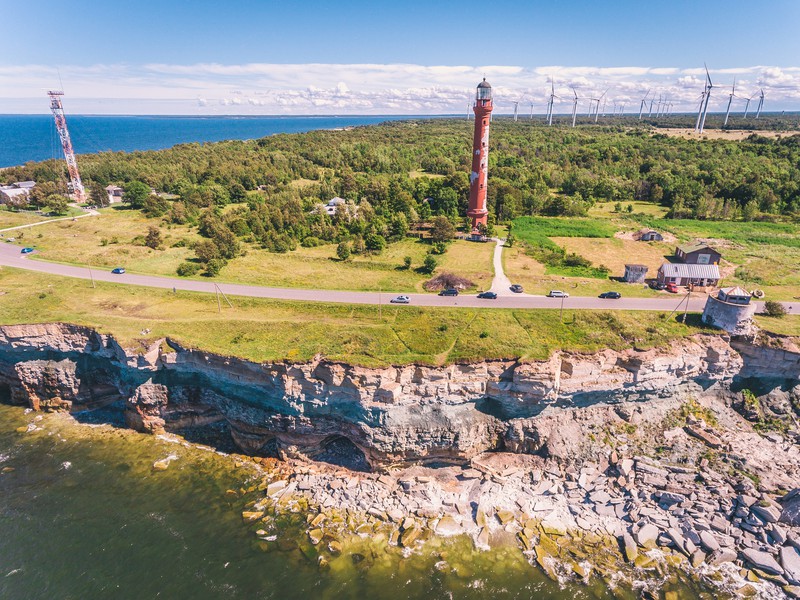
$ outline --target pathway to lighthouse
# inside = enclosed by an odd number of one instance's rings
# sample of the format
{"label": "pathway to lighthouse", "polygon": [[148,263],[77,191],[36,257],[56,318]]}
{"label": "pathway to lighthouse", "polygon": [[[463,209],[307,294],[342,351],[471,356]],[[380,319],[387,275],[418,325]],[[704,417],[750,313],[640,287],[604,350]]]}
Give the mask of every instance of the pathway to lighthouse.
{"label": "pathway to lighthouse", "polygon": [[510,279],[505,275],[502,262],[502,252],[505,240],[500,238],[491,238],[496,242],[496,246],[494,250],[493,259],[494,277],[492,283],[491,290],[501,296],[511,296],[516,295],[510,289],[511,283]]}

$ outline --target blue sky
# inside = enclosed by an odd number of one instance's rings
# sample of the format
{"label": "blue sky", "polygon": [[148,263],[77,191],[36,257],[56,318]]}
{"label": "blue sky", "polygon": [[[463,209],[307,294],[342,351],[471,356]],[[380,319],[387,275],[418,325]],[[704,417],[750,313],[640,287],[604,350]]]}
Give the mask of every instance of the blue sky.
{"label": "blue sky", "polygon": [[[5,27],[0,62],[0,112],[42,112],[39,99],[44,88],[58,84],[59,69],[73,112],[247,113],[460,112],[478,78],[485,73],[507,102],[543,104],[549,76],[554,76],[561,95],[571,94],[570,85],[587,98],[604,90],[631,110],[648,89],[657,89],[688,111],[702,87],[699,77],[705,60],[717,84],[730,87],[734,76],[741,82],[741,95],[748,96],[765,86],[772,109],[800,108],[800,4],[797,0],[672,2],[535,1],[511,3],[428,1],[277,2],[144,0],[136,2],[74,0],[68,4],[33,0],[15,9],[10,0],[0,1],[32,27]],[[715,103],[726,104],[728,89],[712,95]]]}

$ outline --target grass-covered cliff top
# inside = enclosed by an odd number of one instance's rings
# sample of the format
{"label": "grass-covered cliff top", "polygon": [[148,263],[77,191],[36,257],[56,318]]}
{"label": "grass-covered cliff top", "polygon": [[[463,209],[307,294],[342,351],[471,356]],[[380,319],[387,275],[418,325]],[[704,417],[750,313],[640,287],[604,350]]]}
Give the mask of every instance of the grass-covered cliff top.
{"label": "grass-covered cliff top", "polygon": [[[525,310],[446,308],[371,306],[292,302],[232,297],[234,308],[223,307],[219,313],[215,296],[100,283],[94,289],[87,281],[41,275],[9,268],[0,268],[0,324],[67,322],[90,326],[115,336],[125,347],[142,347],[149,341],[168,336],[187,346],[255,361],[308,360],[319,354],[331,359],[369,366],[413,363],[442,364],[485,359],[518,358],[541,361],[559,349],[583,352],[663,345],[683,336],[709,330],[699,327],[695,317],[687,327],[659,313],[614,311],[565,311],[565,324],[560,323],[558,310]],[[795,316],[794,327],[800,325]]]}

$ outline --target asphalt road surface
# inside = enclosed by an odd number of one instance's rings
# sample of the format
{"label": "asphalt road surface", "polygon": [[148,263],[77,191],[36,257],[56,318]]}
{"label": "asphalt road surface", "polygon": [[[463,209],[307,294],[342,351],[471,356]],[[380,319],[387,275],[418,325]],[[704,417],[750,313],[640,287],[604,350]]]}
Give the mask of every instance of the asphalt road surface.
{"label": "asphalt road surface", "polygon": [[[4,243],[0,245],[0,265],[48,274],[90,280],[165,289],[209,293],[216,293],[217,288],[226,295],[288,300],[328,302],[356,304],[389,304],[390,300],[400,294],[389,292],[365,292],[267,287],[194,280],[127,273],[120,275],[113,274],[107,269],[96,269],[34,260],[20,253],[21,246]],[[451,306],[477,308],[540,308],[561,309],[562,299],[522,294],[501,295],[495,300],[478,299],[475,295],[461,295],[454,297],[442,297],[431,294],[405,294],[413,306]],[[594,297],[570,297],[563,301],[563,309],[608,309],[657,311],[668,312],[685,309],[685,293],[657,298],[624,298],[616,300],[607,300]],[[702,312],[706,299],[705,295],[698,294],[689,299],[689,312]],[[785,303],[789,312],[800,315],[800,301],[793,303]]]}

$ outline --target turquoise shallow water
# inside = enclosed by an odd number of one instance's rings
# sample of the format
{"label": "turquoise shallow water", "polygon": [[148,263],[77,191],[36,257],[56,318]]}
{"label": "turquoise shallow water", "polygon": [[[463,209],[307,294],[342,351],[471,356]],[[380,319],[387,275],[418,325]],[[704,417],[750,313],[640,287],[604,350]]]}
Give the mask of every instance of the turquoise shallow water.
{"label": "turquoise shallow water", "polygon": [[[253,484],[254,472],[248,467],[236,468],[232,458],[111,427],[79,425],[66,415],[44,415],[40,420],[16,407],[0,406],[0,510],[0,599],[176,598],[208,599],[415,598],[636,598],[629,590],[610,591],[599,581],[592,587],[574,584],[561,588],[532,567],[515,547],[478,553],[468,539],[433,540],[421,552],[405,557],[399,548],[389,548],[381,540],[359,539],[345,543],[345,552],[321,570],[304,534],[305,514],[286,520],[274,544],[261,543],[252,532],[259,526],[243,524],[240,514],[253,495],[225,493]],[[178,456],[166,471],[153,471],[152,462],[170,455]],[[680,598],[697,598],[697,591],[680,586]],[[30,424],[41,428],[24,434],[15,430]]]}
{"label": "turquoise shallow water", "polygon": [[[231,139],[255,139],[278,133],[296,133],[319,129],[330,129],[373,124],[389,120],[409,119],[405,116],[366,116],[240,117],[179,117],[157,116],[92,116],[67,114],[67,121],[76,154],[110,151],[126,151],[163,149],[177,144],[196,142],[212,142]],[[61,148],[56,133],[53,118],[48,114],[36,115],[0,115],[0,168],[54,158],[62,159]]]}

